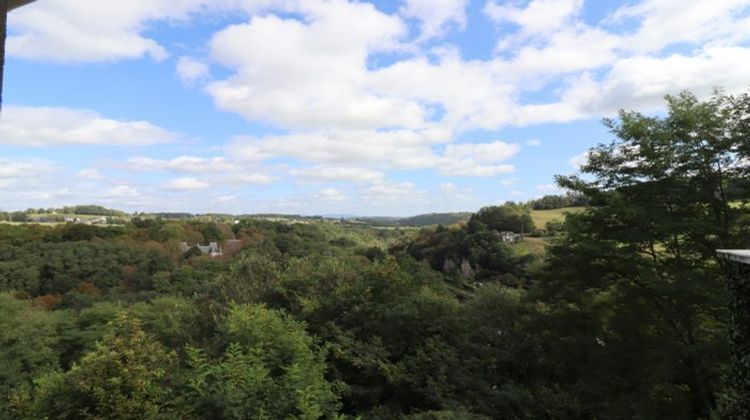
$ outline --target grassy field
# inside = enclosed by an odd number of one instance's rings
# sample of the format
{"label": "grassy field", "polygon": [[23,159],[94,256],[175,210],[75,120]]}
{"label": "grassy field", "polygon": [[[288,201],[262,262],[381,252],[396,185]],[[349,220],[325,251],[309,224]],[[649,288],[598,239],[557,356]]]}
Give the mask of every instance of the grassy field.
{"label": "grassy field", "polygon": [[545,250],[547,242],[544,238],[526,237],[520,241],[511,245],[511,248],[519,255],[534,254],[532,255],[542,256],[545,254]]}
{"label": "grassy field", "polygon": [[554,220],[563,221],[565,212],[573,213],[577,213],[583,211],[584,207],[566,207],[564,208],[548,210],[532,210],[531,215],[535,225],[537,229],[543,229],[546,223]]}

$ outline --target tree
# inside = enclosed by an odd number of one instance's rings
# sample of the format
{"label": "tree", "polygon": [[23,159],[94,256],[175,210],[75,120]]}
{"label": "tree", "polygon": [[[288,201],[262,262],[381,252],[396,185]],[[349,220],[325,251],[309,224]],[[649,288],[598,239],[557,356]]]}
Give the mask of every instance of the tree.
{"label": "tree", "polygon": [[714,253],[717,248],[748,247],[747,227],[737,222],[748,213],[748,190],[734,189],[747,173],[748,105],[748,96],[732,97],[718,94],[703,103],[687,92],[675,97],[667,97],[668,115],[662,118],[621,111],[619,119],[605,121],[615,137],[611,144],[594,147],[581,170],[591,181],[575,176],[558,178],[558,184],[591,199],[591,207],[579,214],[566,216],[567,235],[550,249],[548,274],[540,286],[541,298],[550,304],[549,331],[554,332],[548,351],[555,360],[552,367],[559,379],[577,391],[594,417],[630,417],[647,414],[668,418],[706,418],[716,401],[727,359],[727,317],[722,274]]}
{"label": "tree", "polygon": [[19,404],[18,412],[25,418],[92,419],[128,419],[139,418],[143,419],[176,418],[172,408],[172,391],[168,384],[177,359],[174,354],[165,350],[158,342],[144,332],[139,321],[122,313],[109,326],[109,331],[93,351],[87,354],[67,372],[49,374],[39,379],[32,395],[25,398],[19,396],[15,399]]}
{"label": "tree", "polygon": [[204,237],[207,242],[223,242],[226,238],[226,233],[215,223],[208,223],[203,226],[201,231]]}
{"label": "tree", "polygon": [[14,389],[30,387],[33,379],[59,369],[62,350],[60,331],[69,320],[69,314],[62,312],[50,312],[32,307],[29,302],[16,299],[8,293],[0,293],[0,417],[4,418],[8,416],[6,404],[9,396]]}
{"label": "tree", "polygon": [[511,202],[507,202],[501,206],[492,206],[483,208],[471,217],[470,221],[479,222],[486,226],[488,230],[499,231],[510,231],[518,233],[531,233],[535,228],[533,220],[531,217],[529,207]]}
{"label": "tree", "polygon": [[224,332],[228,345],[218,358],[212,358],[204,351],[192,348],[189,352],[190,369],[187,375],[188,390],[184,400],[191,404],[191,413],[198,418],[218,417],[227,419],[288,418],[315,419],[333,416],[337,410],[337,402],[331,386],[323,377],[326,367],[321,352],[304,330],[304,325],[279,312],[261,306],[245,305],[232,305],[225,321]]}

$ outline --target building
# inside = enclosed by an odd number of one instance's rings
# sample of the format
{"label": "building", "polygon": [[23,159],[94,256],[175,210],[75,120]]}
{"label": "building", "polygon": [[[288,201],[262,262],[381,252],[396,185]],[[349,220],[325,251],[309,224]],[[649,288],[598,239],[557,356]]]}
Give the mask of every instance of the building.
{"label": "building", "polygon": [[[197,247],[203,255],[209,255],[212,257],[222,256],[223,254],[221,246],[216,242],[212,242],[205,246],[197,244],[193,247]],[[192,247],[187,244],[187,242],[182,242],[180,245],[180,250],[184,253],[188,252]]]}
{"label": "building", "polygon": [[501,231],[503,232],[499,232],[500,237],[502,241],[508,243],[512,243],[516,242],[521,239],[521,235],[515,233],[511,231]]}

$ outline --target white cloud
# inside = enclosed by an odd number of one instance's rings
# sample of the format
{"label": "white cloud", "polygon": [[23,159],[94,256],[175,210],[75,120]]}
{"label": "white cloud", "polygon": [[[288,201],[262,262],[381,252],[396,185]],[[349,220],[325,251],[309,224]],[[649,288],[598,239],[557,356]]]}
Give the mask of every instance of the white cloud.
{"label": "white cloud", "polygon": [[[207,46],[187,46],[188,55],[179,59],[175,72],[185,83],[200,83],[219,109],[241,115],[252,123],[269,123],[285,134],[240,138],[225,149],[226,157],[186,156],[164,159],[132,158],[119,166],[135,172],[161,171],[193,176],[170,181],[175,205],[189,202],[185,190],[216,186],[227,189],[216,194],[239,197],[246,185],[263,185],[288,175],[299,183],[323,184],[350,180],[344,195],[352,207],[395,211],[407,201],[411,209],[434,203],[420,186],[388,180],[390,170],[433,170],[445,176],[492,176],[512,172],[519,146],[501,142],[455,144],[475,131],[494,130],[508,126],[572,121],[608,115],[621,108],[649,111],[663,108],[663,95],[688,88],[704,97],[717,85],[732,93],[745,89],[750,68],[749,0],[635,0],[599,22],[586,21],[584,0],[490,0],[484,12],[498,23],[497,47],[490,58],[467,59],[466,52],[437,38],[466,24],[466,0],[406,0],[398,11],[390,15],[364,1],[234,0],[68,0],[64,2],[41,0],[12,14],[9,50],[14,57],[69,62],[105,62],[146,57],[162,61],[171,45],[157,42],[153,24],[183,25],[209,13],[230,11],[233,23],[246,16],[248,20],[217,31]],[[84,109],[8,107],[0,124],[0,144],[20,146],[99,145],[148,145],[177,140],[180,136],[146,121],[119,121]],[[79,197],[126,196],[130,203],[152,200],[159,195],[140,184],[108,184],[89,169],[70,170],[71,186],[56,189],[52,182],[33,189],[41,197],[76,197],[77,186],[99,184],[106,193],[87,192]],[[0,176],[0,185],[33,185],[22,177]],[[440,194],[463,194],[461,186],[440,186]],[[25,161],[25,167],[9,166],[5,171],[38,170]],[[312,193],[298,199],[299,206],[316,195]],[[414,29],[419,29],[416,42],[412,42]],[[526,145],[541,144],[533,138]]]}
{"label": "white cloud", "polygon": [[539,146],[542,144],[541,140],[537,139],[530,139],[526,141],[525,144],[529,146]]}
{"label": "white cloud", "polygon": [[315,197],[319,200],[330,202],[341,202],[347,199],[346,195],[339,191],[333,188],[327,188],[320,191]]}
{"label": "white cloud", "polygon": [[406,0],[404,5],[400,11],[402,15],[419,20],[421,24],[419,40],[426,40],[442,34],[445,30],[447,25],[453,23],[459,27],[464,28],[466,24],[466,17],[465,10],[470,0]]}
{"label": "white cloud", "polygon": [[102,191],[101,196],[104,199],[114,199],[116,204],[120,200],[126,198],[132,198],[140,196],[138,188],[130,185],[116,185],[111,187],[107,188]]}
{"label": "white cloud", "polygon": [[351,3],[343,1],[319,2],[301,2],[298,11],[306,17],[305,21],[289,18],[283,19],[274,15],[255,16],[246,24],[233,25],[217,33],[211,42],[211,55],[217,62],[235,72],[229,78],[208,84],[207,89],[219,108],[238,113],[248,119],[265,121],[282,126],[300,128],[325,127],[374,128],[388,126],[421,126],[424,117],[422,108],[417,104],[395,97],[389,97],[369,91],[364,84],[368,72],[364,65],[370,52],[393,49],[406,31],[405,25],[396,17],[381,13],[370,3]]}
{"label": "white cloud", "polygon": [[76,173],[76,178],[95,181],[105,179],[97,169],[89,168],[80,170]]}
{"label": "white cloud", "polygon": [[408,130],[378,131],[364,130],[333,130],[328,132],[313,132],[258,138],[238,138],[229,148],[229,153],[236,158],[251,162],[256,162],[281,157],[291,157],[307,162],[339,166],[343,165],[370,164],[386,165],[392,168],[413,169],[434,167],[437,163],[437,157],[432,154],[430,146],[448,140],[449,134],[439,131],[429,131],[419,132]]}
{"label": "white cloud", "polygon": [[637,30],[625,37],[623,41],[623,47],[639,53],[657,52],[672,44],[678,43],[713,44],[728,39],[732,40],[738,34],[748,34],[747,19],[740,19],[750,4],[747,0],[694,0],[688,3],[678,0],[645,0],[619,9],[608,19],[614,22],[625,19],[637,19],[639,22]]}
{"label": "white cloud", "polygon": [[120,121],[103,117],[94,111],[64,108],[8,106],[4,108],[2,119],[0,119],[0,144],[36,147],[71,145],[100,145],[143,146],[172,141],[178,139],[178,135],[145,121]]}
{"label": "white cloud", "polygon": [[536,185],[536,190],[540,192],[547,193],[557,193],[561,191],[559,187],[555,184],[542,184],[540,185]]}
{"label": "white cloud", "polygon": [[548,35],[573,22],[573,18],[580,12],[585,0],[534,0],[522,7],[506,4],[499,4],[494,1],[487,1],[484,11],[490,18],[498,22],[511,22],[521,27],[521,33],[524,37]]}
{"label": "white cloud", "polygon": [[259,139],[251,138],[240,138],[228,149],[231,156],[251,162],[259,162],[279,157],[293,157],[305,162],[323,164],[313,168],[295,170],[292,175],[301,176],[308,175],[313,182],[326,182],[338,180],[377,181],[382,176],[376,171],[362,169],[352,170],[351,165],[372,165],[385,169],[435,169],[446,175],[457,176],[491,176],[514,171],[513,165],[498,163],[512,158],[520,149],[519,145],[500,142],[460,144],[446,146],[442,154],[435,152],[432,147],[445,141],[445,133],[440,131],[416,132],[407,130],[393,131],[339,131],[325,133],[315,133],[268,137]]}
{"label": "white cloud", "polygon": [[171,159],[156,159],[145,157],[134,157],[121,164],[117,165],[118,168],[135,172],[142,172],[147,171],[202,174],[200,183],[191,183],[195,178],[190,177],[182,178],[175,184],[167,184],[177,190],[183,183],[187,190],[190,185],[200,185],[208,183],[233,187],[247,185],[262,185],[271,183],[279,179],[272,174],[273,169],[254,164],[246,165],[221,157],[179,156]]}
{"label": "white cloud", "polygon": [[444,155],[441,161],[439,169],[444,175],[463,176],[491,176],[513,172],[515,168],[513,165],[497,163],[511,159],[521,148],[517,145],[497,141],[489,143],[480,143],[449,145],[445,148]]}
{"label": "white cloud", "polygon": [[172,190],[197,190],[209,188],[211,184],[193,177],[182,177],[180,178],[173,179],[164,184],[164,188]]}
{"label": "white cloud", "polygon": [[209,173],[224,172],[237,169],[237,165],[222,157],[207,158],[194,156],[180,156],[175,158],[167,160],[162,160],[145,157],[136,157],[128,159],[124,164],[119,165],[121,168],[134,171],[169,171],[181,173]]}
{"label": "white cloud", "polygon": [[[15,191],[29,191],[38,185],[52,178],[55,173],[61,168],[54,163],[46,160],[30,158],[11,159],[0,157],[0,190]],[[15,204],[12,200],[6,201],[0,200],[0,203]]]}
{"label": "white cloud", "polygon": [[392,213],[395,211],[402,214],[407,203],[409,208],[416,209],[422,208],[428,202],[427,197],[427,192],[417,187],[414,183],[408,182],[399,182],[385,181],[385,182],[373,184],[362,191],[360,195],[360,202],[370,208],[368,214],[376,214],[375,211],[380,211],[386,213]]}
{"label": "white cloud", "polygon": [[269,184],[277,180],[277,177],[266,173],[260,173],[245,172],[241,173],[236,173],[229,174],[221,178],[220,182],[231,185],[262,185]]}
{"label": "white cloud", "polygon": [[222,196],[219,196],[215,197],[215,201],[222,204],[236,202],[239,198],[235,195],[226,195]]}
{"label": "white cloud", "polygon": [[149,20],[183,17],[200,2],[181,1],[171,2],[163,0],[96,1],[83,0],[53,1],[47,0],[21,9],[10,15],[10,26],[20,34],[8,37],[8,50],[10,55],[24,58],[68,62],[88,62],[138,58],[147,54],[158,61],[168,56],[166,50],[154,40],[141,35],[144,23]]}
{"label": "white cloud", "polygon": [[384,180],[384,174],[381,172],[364,168],[355,167],[333,166],[318,166],[291,170],[291,174],[298,178],[299,182],[303,184],[314,184],[340,181],[363,182],[378,182]]}
{"label": "white cloud", "polygon": [[195,17],[209,13],[243,12],[250,14],[273,8],[293,11],[302,0],[98,0],[69,0],[63,1],[39,0],[33,4],[18,10],[9,15],[9,25],[13,33],[8,39],[8,50],[11,55],[29,59],[70,63],[81,62],[107,62],[130,59],[137,59],[147,55],[158,61],[165,59],[169,54],[165,47],[146,34],[152,22],[166,21],[172,24],[185,24]]}
{"label": "white cloud", "polygon": [[614,63],[611,70],[603,80],[597,81],[584,78],[572,84],[563,95],[562,105],[575,107],[587,116],[610,114],[621,108],[648,111],[659,109],[663,106],[663,96],[668,93],[674,94],[687,89],[703,97],[710,95],[715,87],[722,87],[728,92],[736,92],[746,89],[748,81],[747,75],[750,71],[750,48],[738,47],[707,47],[695,54],[672,54],[662,58],[644,57],[625,58]]}
{"label": "white cloud", "polygon": [[585,151],[569,159],[569,164],[577,170],[578,170],[585,164],[586,164],[589,158],[589,151]]}
{"label": "white cloud", "polygon": [[183,56],[177,61],[176,71],[178,76],[182,82],[188,85],[191,85],[195,83],[206,79],[210,77],[210,73],[209,66],[205,63],[197,60],[191,57]]}

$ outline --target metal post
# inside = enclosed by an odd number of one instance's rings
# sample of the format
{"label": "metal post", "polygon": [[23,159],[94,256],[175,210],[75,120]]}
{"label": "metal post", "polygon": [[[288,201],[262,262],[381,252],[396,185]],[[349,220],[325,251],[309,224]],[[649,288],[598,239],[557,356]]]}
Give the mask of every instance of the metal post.
{"label": "metal post", "polygon": [[2,103],[5,62],[5,54],[7,34],[7,16],[10,11],[14,9],[31,3],[36,0],[0,0],[0,7],[3,7],[0,11],[0,110],[2,110]]}
{"label": "metal post", "polygon": [[8,0],[1,0],[0,5],[3,8],[0,11],[0,111],[2,110],[3,84],[5,64],[5,52],[7,33],[7,15],[9,11],[9,5]]}
{"label": "metal post", "polygon": [[731,371],[729,381],[729,389],[722,404],[720,418],[735,419],[750,419],[750,250],[717,250],[718,255],[724,263],[726,275],[726,285],[729,292],[731,317],[730,333],[731,355]]}

